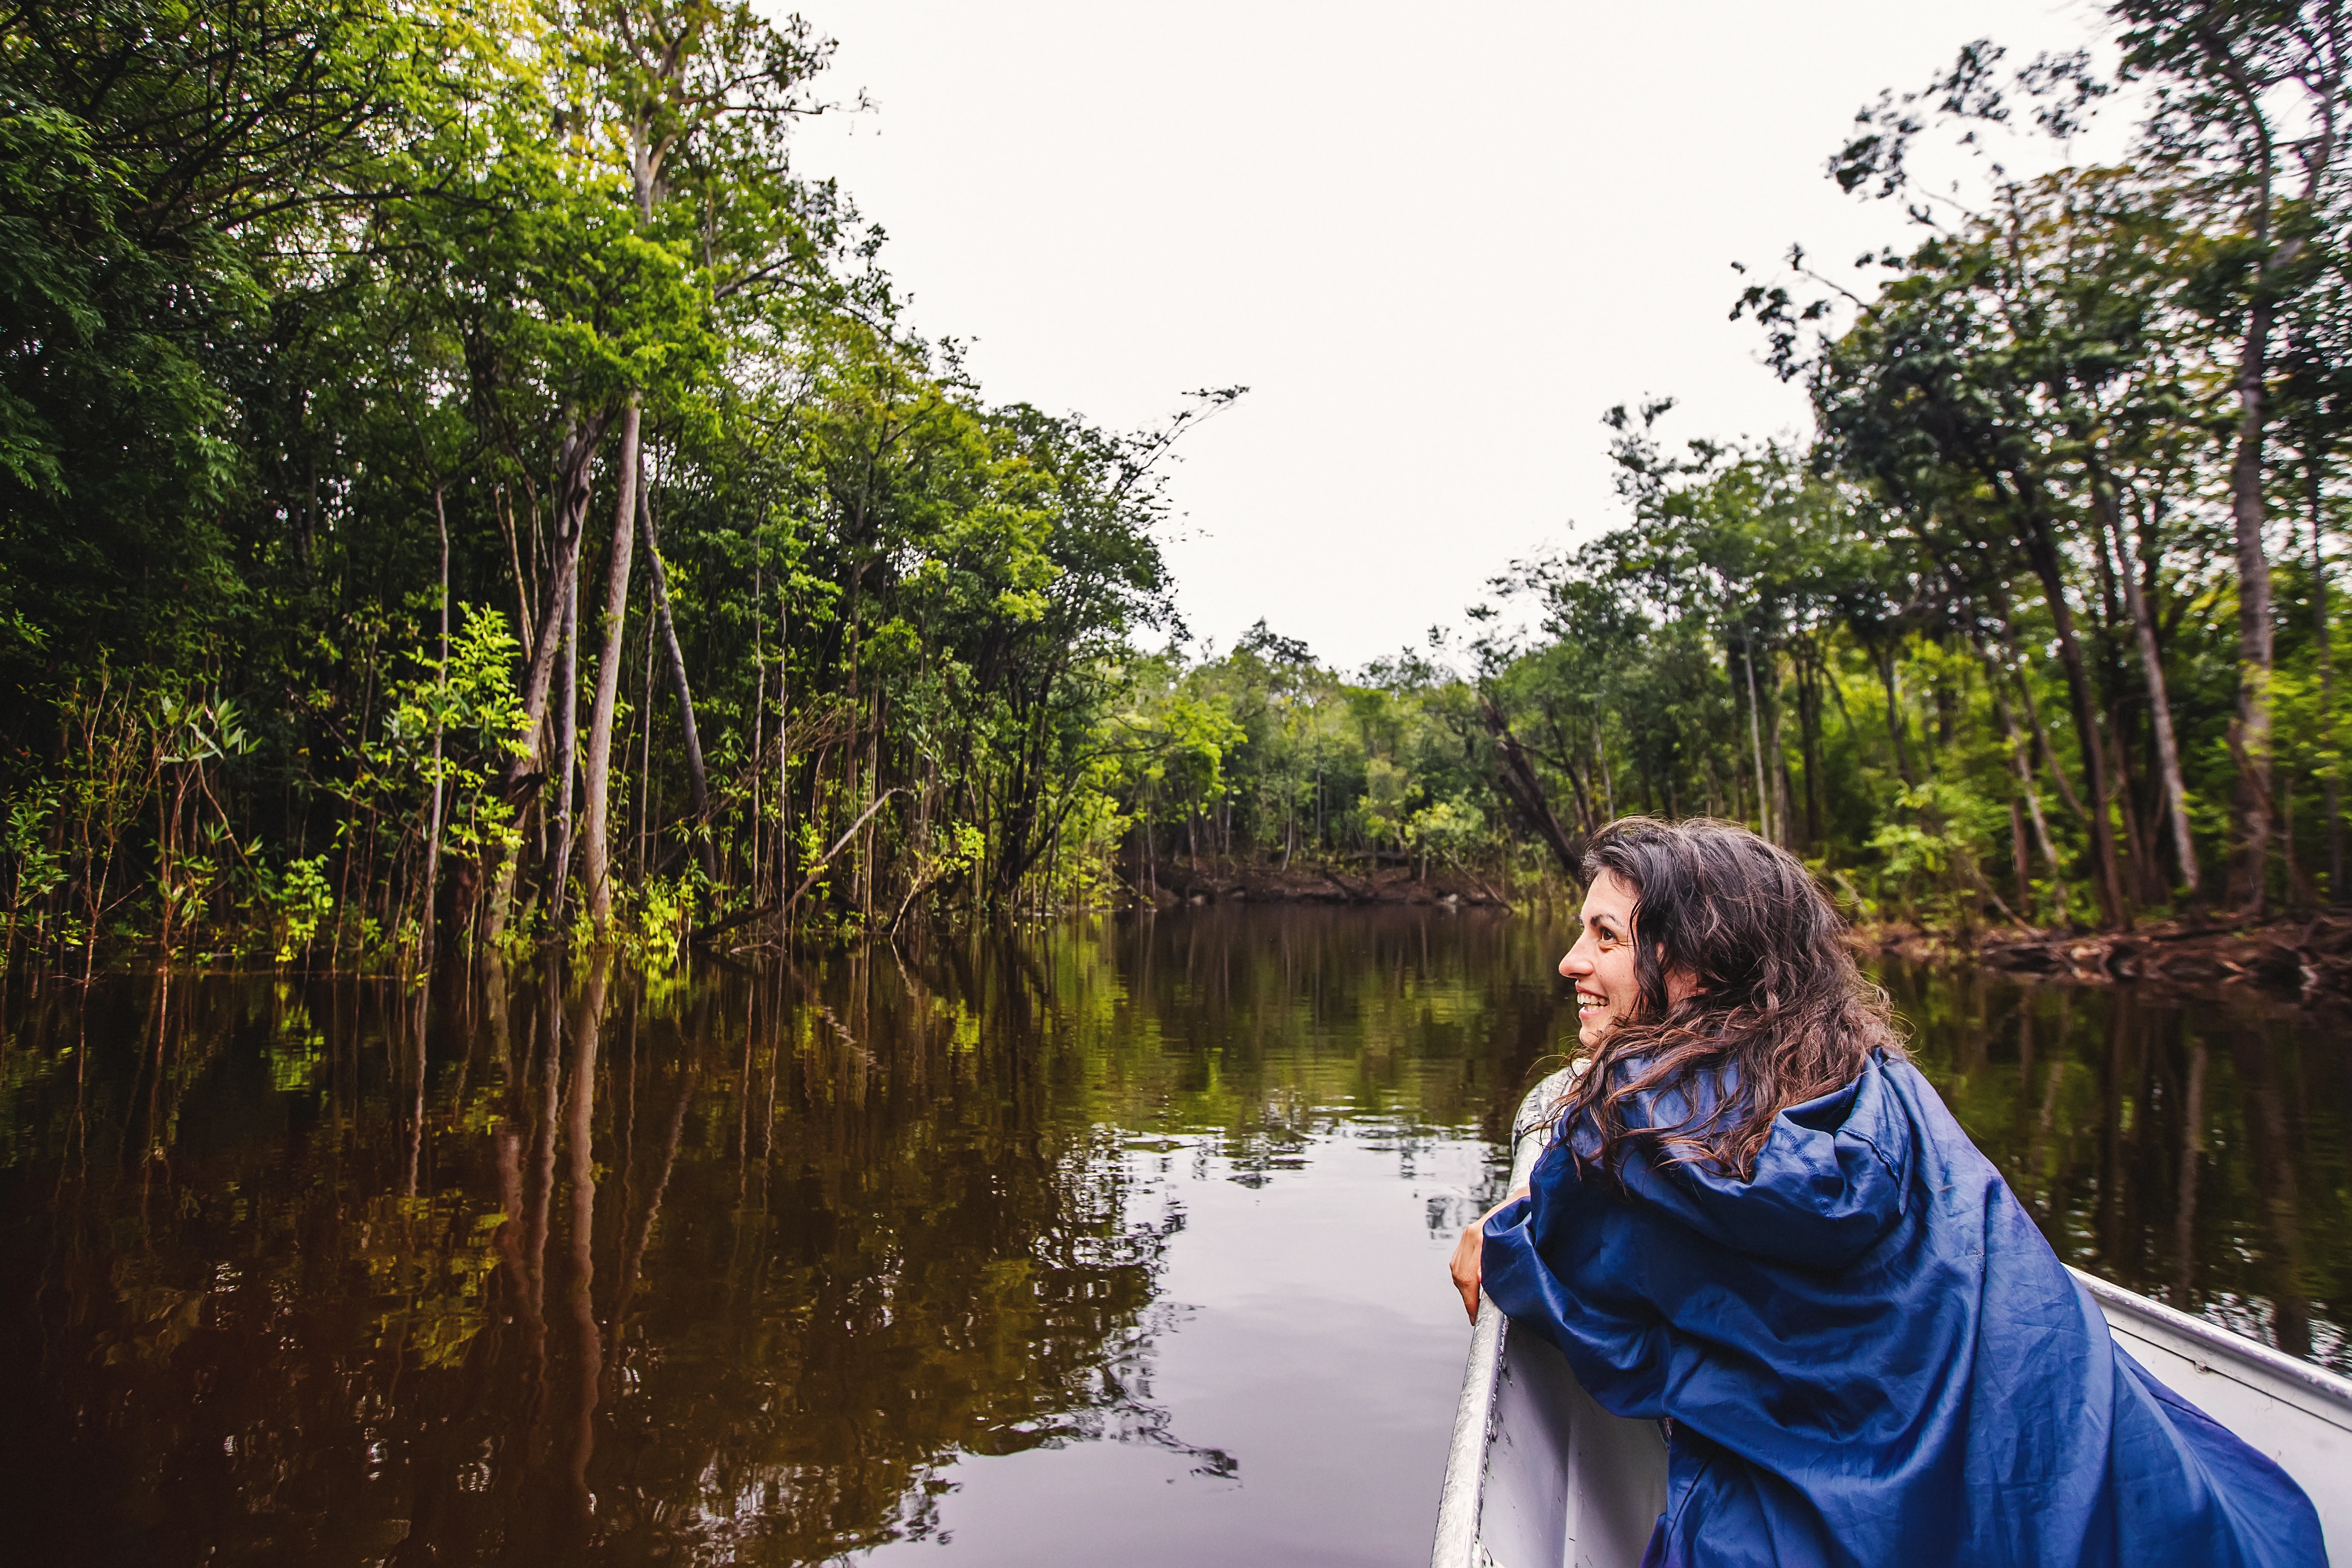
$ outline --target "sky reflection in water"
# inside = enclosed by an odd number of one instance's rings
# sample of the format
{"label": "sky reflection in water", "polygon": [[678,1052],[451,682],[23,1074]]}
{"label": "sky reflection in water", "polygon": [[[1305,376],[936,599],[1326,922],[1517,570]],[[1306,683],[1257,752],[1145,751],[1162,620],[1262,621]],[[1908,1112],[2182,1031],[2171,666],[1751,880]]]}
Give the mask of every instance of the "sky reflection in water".
{"label": "sky reflection in water", "polygon": [[[1427,910],[1208,910],[687,980],[551,970],[415,995],[381,984],[184,974],[17,989],[0,1062],[0,1490],[22,1560],[97,1563],[1416,1563],[1424,1556],[1465,1334],[1442,1271],[1453,1229],[1496,1192],[1496,1139],[1519,1090],[1573,1024],[1550,970],[1562,937],[1545,921]],[[2341,1367],[2352,1258],[2345,1143],[2352,1095],[2340,1035],[2244,1009],[2189,1014],[2129,995],[1892,973],[1924,1065],[2071,1259]]]}

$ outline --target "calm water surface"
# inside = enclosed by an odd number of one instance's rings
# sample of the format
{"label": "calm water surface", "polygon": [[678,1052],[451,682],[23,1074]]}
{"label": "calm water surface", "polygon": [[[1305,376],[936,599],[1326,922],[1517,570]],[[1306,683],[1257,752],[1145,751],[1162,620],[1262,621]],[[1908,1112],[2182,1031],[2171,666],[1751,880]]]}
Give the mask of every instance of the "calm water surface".
{"label": "calm water surface", "polygon": [[[409,993],[383,984],[184,973],[16,989],[0,1021],[0,1496],[17,1561],[105,1563],[1194,1563],[1424,1562],[1466,1331],[1442,1270],[1454,1229],[1499,1192],[1501,1132],[1519,1093],[1574,1027],[1553,963],[1567,931],[1523,915],[1264,909],[1191,910],[769,970],[648,978],[583,965]],[[2131,994],[1890,973],[1924,1066],[2070,1260],[2336,1368],[2352,1368],[2352,1072],[2343,1032],[2248,1004],[2183,1008]]]}

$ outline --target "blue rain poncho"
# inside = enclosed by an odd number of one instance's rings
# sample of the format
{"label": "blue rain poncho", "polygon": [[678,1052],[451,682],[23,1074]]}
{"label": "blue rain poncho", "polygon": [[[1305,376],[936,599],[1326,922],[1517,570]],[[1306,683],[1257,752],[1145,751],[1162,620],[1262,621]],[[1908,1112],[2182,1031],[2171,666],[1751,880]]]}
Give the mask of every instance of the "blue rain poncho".
{"label": "blue rain poncho", "polygon": [[[1671,1420],[1668,1500],[1645,1564],[2021,1565],[2181,1564],[2325,1568],[2320,1526],[2311,1503],[2283,1470],[2155,1380],[2116,1346],[2095,1302],[2070,1276],[2005,1184],[1910,1064],[1874,1058],[1852,1085],[1779,1115],[1748,1182],[1637,1152],[1625,1158],[1622,1186],[1591,1166],[1598,1134],[1582,1120],[1535,1165],[1530,1195],[1496,1212],[1484,1231],[1485,1288],[1514,1323],[1557,1344],[1591,1396],[1615,1415]],[[1627,1118],[1634,1125],[1681,1125],[1686,1101],[1674,1091]]]}

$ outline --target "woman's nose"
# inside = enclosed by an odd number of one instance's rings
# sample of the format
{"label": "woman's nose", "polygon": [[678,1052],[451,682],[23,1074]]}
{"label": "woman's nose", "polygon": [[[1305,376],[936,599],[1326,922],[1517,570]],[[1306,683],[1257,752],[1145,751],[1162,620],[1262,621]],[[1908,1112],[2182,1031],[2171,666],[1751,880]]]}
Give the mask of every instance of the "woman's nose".
{"label": "woman's nose", "polygon": [[1564,955],[1558,967],[1558,971],[1563,978],[1573,979],[1591,972],[1591,963],[1581,955],[1582,944],[1580,941]]}

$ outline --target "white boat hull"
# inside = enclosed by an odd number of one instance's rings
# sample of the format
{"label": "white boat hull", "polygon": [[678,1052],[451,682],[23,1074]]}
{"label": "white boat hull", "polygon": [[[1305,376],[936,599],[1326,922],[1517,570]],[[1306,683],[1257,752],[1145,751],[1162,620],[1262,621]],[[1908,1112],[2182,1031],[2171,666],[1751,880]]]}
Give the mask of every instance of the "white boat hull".
{"label": "white boat hull", "polygon": [[[1501,1311],[1482,1297],[1456,1417],[1433,1556],[1433,1568],[1635,1568],[1665,1499],[1667,1454],[1659,1424],[1612,1416],[1581,1390],[1561,1353],[1535,1334],[1512,1334]],[[2281,1465],[2317,1506],[2331,1561],[2352,1563],[2352,1382],[2076,1270],[2095,1298],[2119,1342],[2150,1373]],[[1525,1184],[1549,1131],[1542,1113],[1564,1087],[1565,1073],[1545,1079],[1525,1097],[1515,1130],[1513,1187]]]}

